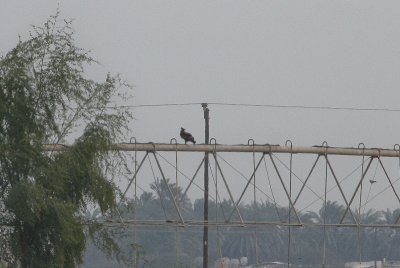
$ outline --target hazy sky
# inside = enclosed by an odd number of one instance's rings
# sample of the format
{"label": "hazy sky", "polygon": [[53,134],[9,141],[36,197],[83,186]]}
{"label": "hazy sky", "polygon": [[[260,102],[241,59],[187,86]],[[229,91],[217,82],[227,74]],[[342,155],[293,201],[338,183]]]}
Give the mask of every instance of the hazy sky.
{"label": "hazy sky", "polygon": [[[5,53],[16,44],[19,35],[26,37],[31,24],[40,25],[59,7],[62,17],[75,19],[76,40],[79,46],[92,51],[92,56],[102,62],[89,73],[96,79],[104,79],[108,71],[119,73],[134,85],[132,105],[172,103],[205,102],[348,107],[399,109],[400,61],[400,1],[349,1],[258,1],[254,0],[226,1],[132,1],[62,1],[44,0],[28,1],[0,0],[0,53]],[[395,143],[400,143],[398,119],[400,112],[373,112],[218,106],[211,104],[211,137],[216,137],[219,143],[231,144],[244,143],[251,137],[258,143],[282,144],[289,138],[295,145],[304,146],[320,144],[325,140],[332,146],[356,146],[363,141],[367,147],[392,148]],[[136,120],[132,122],[133,135],[141,142],[167,142],[178,135],[179,127],[184,126],[203,143],[203,114],[201,105],[152,108],[140,108],[133,110]]]}
{"label": "hazy sky", "polygon": [[[1,39],[0,50],[3,54],[15,45],[18,35],[27,36],[30,24],[41,25],[59,6],[63,17],[75,19],[74,25],[78,45],[92,51],[92,55],[102,63],[93,74],[102,79],[108,71],[120,73],[135,85],[133,104],[203,102],[220,102],[287,105],[375,107],[399,108],[400,60],[400,1],[392,1],[166,1],[39,1],[12,1],[2,0],[0,11]],[[399,142],[397,118],[400,113],[332,111],[228,107],[211,107],[211,133],[222,143],[246,143],[248,138],[253,138],[260,143],[281,143],[289,138],[299,145],[314,145],[326,140],[333,146],[355,146],[361,141],[372,147],[390,147]],[[202,135],[203,121],[201,106],[190,107],[144,108],[135,110],[136,118],[135,136],[140,140],[168,142],[170,138],[177,136],[177,129],[182,125],[198,136]]]}

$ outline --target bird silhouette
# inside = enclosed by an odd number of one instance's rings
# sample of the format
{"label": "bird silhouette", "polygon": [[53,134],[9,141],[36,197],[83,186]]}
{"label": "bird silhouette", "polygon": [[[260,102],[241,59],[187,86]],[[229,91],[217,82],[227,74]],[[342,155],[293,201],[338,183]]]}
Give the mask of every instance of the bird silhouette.
{"label": "bird silhouette", "polygon": [[181,127],[180,136],[185,142],[185,144],[189,141],[193,143],[194,144],[196,144],[196,142],[194,138],[191,133],[185,131],[185,129]]}
{"label": "bird silhouette", "polygon": [[112,84],[112,79],[110,74],[108,71],[106,79],[106,83],[111,84]]}
{"label": "bird silhouette", "polygon": [[376,182],[376,180],[370,180],[368,181],[372,184]]}

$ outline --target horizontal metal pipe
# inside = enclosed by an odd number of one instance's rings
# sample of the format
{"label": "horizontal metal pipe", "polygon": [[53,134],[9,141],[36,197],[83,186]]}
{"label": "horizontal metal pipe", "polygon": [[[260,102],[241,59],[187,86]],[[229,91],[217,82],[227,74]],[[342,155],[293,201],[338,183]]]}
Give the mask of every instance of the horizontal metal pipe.
{"label": "horizontal metal pipe", "polygon": [[[192,152],[247,152],[268,153],[282,153],[305,154],[313,154],[344,155],[363,156],[379,157],[377,156],[386,157],[400,157],[400,150],[373,148],[365,148],[331,147],[313,146],[307,147],[303,146],[295,147],[275,145],[244,145],[202,144],[191,145],[181,144],[149,143],[118,143],[110,146],[110,150],[129,151],[169,151]],[[59,151],[68,150],[69,145],[55,144],[44,144],[44,151]]]}
{"label": "horizontal metal pipe", "polygon": [[[186,220],[184,225],[178,220],[173,220],[168,221],[164,220],[132,220],[126,219],[123,223],[118,220],[101,220],[93,222],[88,222],[84,224],[98,223],[108,225],[106,224],[115,225],[126,225],[133,224],[137,226],[173,226],[186,227],[205,226],[203,225],[211,226],[240,227],[263,226],[282,226],[305,227],[321,227],[325,225],[321,223],[290,223],[279,221],[256,221],[258,222],[250,221],[248,222],[246,221],[242,223],[237,221],[233,222],[214,222],[194,221]],[[332,227],[361,228],[400,228],[400,225],[396,224],[360,224],[360,225],[348,223],[338,223],[334,224],[324,224],[328,227]]]}
{"label": "horizontal metal pipe", "polygon": [[[263,226],[289,226],[288,222],[270,221],[260,221],[256,222],[252,221],[248,222],[246,221],[242,223],[240,222],[212,222],[206,223],[202,221],[185,221],[184,225],[180,222],[176,220],[175,221],[157,220],[134,220],[124,219],[124,221],[122,222],[118,220],[100,220],[83,222],[80,224],[87,225],[98,224],[114,226],[122,226],[131,225],[148,227],[155,226],[170,226],[187,227],[191,227],[202,226],[207,225],[211,227],[215,226],[226,227],[238,227]],[[342,227],[346,228],[400,228],[400,224],[359,224],[361,225],[353,224],[342,224],[339,223],[335,224],[324,224],[328,227],[338,228]],[[321,223],[291,223],[290,226],[295,227],[321,227],[324,225]],[[0,227],[8,228],[12,229],[13,225],[9,224],[0,224]]]}

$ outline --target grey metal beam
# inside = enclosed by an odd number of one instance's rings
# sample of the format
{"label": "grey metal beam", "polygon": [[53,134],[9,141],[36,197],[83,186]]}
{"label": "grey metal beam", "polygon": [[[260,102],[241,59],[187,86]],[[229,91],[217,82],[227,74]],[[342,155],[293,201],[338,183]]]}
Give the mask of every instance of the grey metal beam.
{"label": "grey metal beam", "polygon": [[[308,154],[333,155],[345,155],[383,157],[400,157],[400,150],[396,149],[368,148],[334,147],[310,146],[309,147],[303,146],[289,146],[271,145],[267,144],[263,145],[234,145],[212,144],[198,144],[192,145],[187,144],[147,143],[118,143],[110,146],[110,150],[127,151],[165,151],[198,152],[207,152],[211,153],[216,152],[234,152],[279,153]],[[59,151],[68,150],[68,145],[56,144],[45,144],[43,147],[44,151]]]}
{"label": "grey metal beam", "polygon": [[[281,226],[304,227],[320,227],[324,225],[321,223],[294,223],[288,224],[287,222],[271,221],[246,221],[242,223],[238,221],[232,222],[215,222],[193,221],[189,220],[185,221],[185,225],[182,225],[180,221],[144,220],[134,220],[128,219],[124,221],[124,224],[117,220],[109,220],[99,220],[91,222],[82,222],[83,225],[100,224],[107,226],[114,226],[119,227],[126,228],[127,225],[133,224],[136,226],[142,226],[146,227],[153,226],[175,226],[184,228],[188,229],[187,228],[206,225],[210,227],[234,227],[243,228],[255,226],[263,227],[274,226]],[[325,224],[326,227],[335,228],[388,228],[395,229],[400,228],[400,225],[394,224],[360,224],[334,223],[330,224]],[[8,226],[3,224],[2,226]]]}

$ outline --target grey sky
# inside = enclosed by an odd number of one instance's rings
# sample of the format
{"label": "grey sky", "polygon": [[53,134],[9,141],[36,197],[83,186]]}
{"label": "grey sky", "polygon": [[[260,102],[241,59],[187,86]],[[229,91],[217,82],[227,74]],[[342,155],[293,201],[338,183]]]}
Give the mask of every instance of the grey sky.
{"label": "grey sky", "polygon": [[[136,86],[133,93],[135,97],[130,104],[184,103],[189,102],[218,102],[287,105],[326,106],[350,106],[370,108],[399,108],[400,60],[400,2],[396,1],[207,1],[59,1],[46,0],[26,1],[0,0],[0,29],[1,33],[0,52],[4,54],[15,45],[19,34],[26,38],[30,24],[41,25],[59,6],[62,17],[73,18],[79,46],[92,50],[92,56],[102,63],[91,69],[89,74],[98,79],[104,79],[107,72],[120,73]],[[398,118],[400,113],[380,112],[333,111],[211,106],[211,137],[216,137],[219,143],[246,143],[250,137],[258,143],[282,144],[289,138],[296,145],[305,146],[319,144],[325,140],[332,146],[356,146],[363,141],[367,147],[392,148],[395,143],[400,143]],[[203,116],[201,106],[189,106],[134,109],[133,135],[141,142],[167,142],[178,135],[179,127],[184,126],[197,137],[198,141],[203,141]]]}
{"label": "grey sky", "polygon": [[[108,70],[121,73],[136,86],[134,103],[205,102],[223,102],[376,107],[398,107],[398,94],[400,55],[400,18],[398,14],[400,3],[395,1],[117,1],[51,1],[2,1],[0,16],[2,39],[0,50],[4,53],[16,43],[18,33],[25,37],[30,24],[41,24],[59,5],[63,17],[74,18],[78,44],[93,51],[93,56],[102,63],[94,72],[97,77],[102,78]],[[219,139],[232,143],[243,142],[251,137],[279,143],[289,137],[297,143],[315,144],[327,140],[339,146],[344,145],[349,146],[362,141],[371,146],[390,146],[399,141],[394,131],[396,114],[385,113],[304,111],[283,109],[229,108],[211,108],[213,134]],[[144,127],[135,129],[140,139],[168,141],[171,136],[176,136],[176,128],[183,124],[196,133],[201,133],[201,107],[179,109],[143,109],[137,112],[137,124]],[[151,137],[144,129],[159,123],[157,119],[161,113],[170,119],[161,126],[165,133]],[[189,112],[191,120],[177,116],[179,111]],[[236,137],[230,131],[240,131]],[[244,127],[249,131],[239,130]]]}

